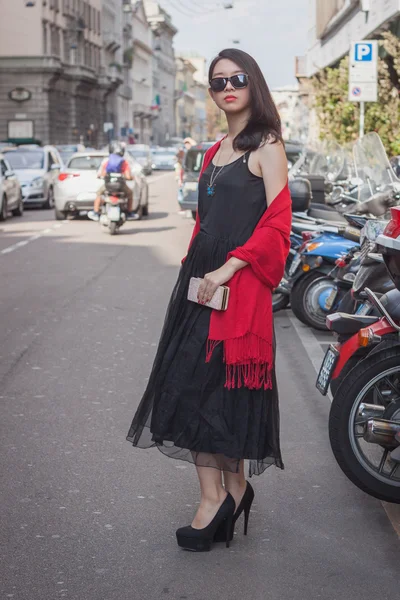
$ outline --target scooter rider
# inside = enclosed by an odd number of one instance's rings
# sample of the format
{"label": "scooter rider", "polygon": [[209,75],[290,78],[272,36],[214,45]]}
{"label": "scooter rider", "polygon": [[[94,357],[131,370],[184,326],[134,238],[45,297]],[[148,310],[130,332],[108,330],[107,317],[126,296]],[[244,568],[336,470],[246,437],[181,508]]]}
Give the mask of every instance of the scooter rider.
{"label": "scooter rider", "polygon": [[[104,178],[107,173],[121,173],[125,180],[132,180],[132,177],[129,165],[127,161],[123,159],[125,149],[121,143],[117,141],[110,143],[109,148],[110,156],[102,162],[97,175],[98,178]],[[104,183],[98,190],[96,199],[94,203],[94,210],[88,213],[88,217],[97,222],[100,218],[101,213],[100,208],[102,204],[104,204],[103,196],[106,188]],[[137,217],[136,213],[132,212],[133,200],[133,192],[124,181],[124,191],[128,199],[127,216],[127,220],[135,220]]]}

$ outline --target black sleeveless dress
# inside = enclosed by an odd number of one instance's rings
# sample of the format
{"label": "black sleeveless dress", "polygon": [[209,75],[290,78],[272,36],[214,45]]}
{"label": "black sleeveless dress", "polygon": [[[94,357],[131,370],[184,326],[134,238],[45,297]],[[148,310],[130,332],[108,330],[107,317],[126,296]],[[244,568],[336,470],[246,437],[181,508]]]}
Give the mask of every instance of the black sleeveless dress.
{"label": "black sleeveless dress", "polygon": [[214,165],[210,164],[201,178],[199,185],[199,201],[200,231],[195,238],[182,267],[167,310],[165,321],[153,367],[146,390],[135,415],[126,440],[141,448],[156,446],[167,456],[192,462],[199,466],[209,466],[237,473],[240,459],[249,459],[249,475],[260,474],[273,463],[283,470],[279,437],[279,408],[275,373],[271,390],[228,389],[224,387],[226,374],[222,356],[222,343],[215,350],[209,363],[205,362],[211,309],[186,300],[190,277],[200,277],[221,267],[226,261],[228,252],[243,244],[248,240],[267,206],[263,179],[252,174],[248,168],[248,153],[226,166],[216,178],[215,196],[207,196],[207,188]]}

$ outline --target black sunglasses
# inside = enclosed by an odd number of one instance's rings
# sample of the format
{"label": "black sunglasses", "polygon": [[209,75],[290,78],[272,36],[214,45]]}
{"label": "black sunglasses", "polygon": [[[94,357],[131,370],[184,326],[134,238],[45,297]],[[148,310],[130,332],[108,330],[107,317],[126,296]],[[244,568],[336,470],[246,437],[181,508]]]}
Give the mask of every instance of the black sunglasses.
{"label": "black sunglasses", "polygon": [[249,82],[249,78],[247,74],[239,74],[229,77],[217,77],[209,81],[211,89],[215,92],[222,92],[226,87],[229,80],[232,86],[236,89],[243,89],[247,87]]}

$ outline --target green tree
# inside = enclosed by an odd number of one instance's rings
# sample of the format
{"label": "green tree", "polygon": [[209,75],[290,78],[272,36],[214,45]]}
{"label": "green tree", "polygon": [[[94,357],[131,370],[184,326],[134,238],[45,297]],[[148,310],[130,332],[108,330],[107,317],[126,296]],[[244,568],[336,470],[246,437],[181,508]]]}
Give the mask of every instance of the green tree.
{"label": "green tree", "polygon": [[[376,131],[380,136],[390,156],[400,154],[400,39],[388,30],[380,35],[379,46],[378,73],[378,103],[366,103],[365,114],[365,132]],[[353,141],[358,138],[360,112],[359,103],[348,101],[348,76],[349,60],[347,56],[340,61],[338,68],[324,68],[312,78],[312,85],[315,96],[314,106],[317,113],[320,125],[320,135],[321,139],[335,140],[342,144]]]}

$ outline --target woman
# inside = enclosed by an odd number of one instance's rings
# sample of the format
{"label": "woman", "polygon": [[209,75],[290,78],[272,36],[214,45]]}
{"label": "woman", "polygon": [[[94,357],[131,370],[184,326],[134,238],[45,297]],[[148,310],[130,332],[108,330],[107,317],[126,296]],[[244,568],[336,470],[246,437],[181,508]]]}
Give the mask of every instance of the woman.
{"label": "woman", "polygon": [[[237,49],[226,49],[214,59],[209,70],[210,94],[217,106],[226,113],[229,134],[206,153],[199,185],[199,203],[197,219],[188,251],[171,298],[159,346],[147,388],[134,418],[127,439],[136,447],[156,446],[166,455],[195,463],[200,483],[201,500],[192,524],[177,531],[178,544],[183,548],[200,551],[209,550],[213,541],[231,541],[236,519],[245,512],[245,534],[254,491],[244,476],[244,458],[250,461],[249,475],[260,474],[271,464],[283,469],[280,447],[278,395],[274,370],[274,341],[272,315],[272,289],[279,283],[288,251],[291,220],[291,205],[287,182],[287,163],[281,135],[280,119],[260,68],[251,56]],[[205,305],[213,296],[217,288],[225,283],[231,288],[227,311],[212,310]],[[187,300],[190,277],[203,278],[198,291],[198,304]]]}

